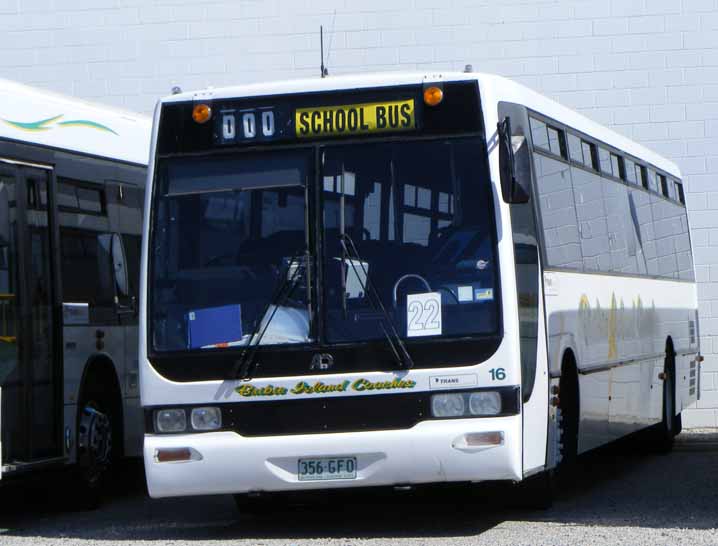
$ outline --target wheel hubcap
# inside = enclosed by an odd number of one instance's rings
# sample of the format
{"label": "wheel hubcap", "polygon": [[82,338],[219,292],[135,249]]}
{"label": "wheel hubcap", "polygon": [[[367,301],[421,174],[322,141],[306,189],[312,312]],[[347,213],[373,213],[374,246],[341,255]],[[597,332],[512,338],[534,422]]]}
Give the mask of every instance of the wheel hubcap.
{"label": "wheel hubcap", "polygon": [[79,455],[81,464],[85,467],[87,475],[89,481],[95,481],[109,465],[111,460],[112,442],[111,423],[109,417],[104,413],[88,405],[83,410],[80,422],[78,442]]}

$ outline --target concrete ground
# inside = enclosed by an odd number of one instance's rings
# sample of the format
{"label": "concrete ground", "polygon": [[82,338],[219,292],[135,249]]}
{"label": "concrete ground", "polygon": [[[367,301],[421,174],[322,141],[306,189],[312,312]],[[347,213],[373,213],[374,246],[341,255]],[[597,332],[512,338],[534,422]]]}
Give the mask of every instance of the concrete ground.
{"label": "concrete ground", "polygon": [[356,495],[327,503],[319,503],[266,517],[253,517],[238,513],[230,496],[154,500],[147,498],[140,464],[128,464],[103,507],[93,512],[77,512],[67,509],[65,480],[51,477],[0,489],[0,542],[3,546],[82,545],[190,544],[195,545],[328,545],[519,545],[718,544],[718,432],[702,431],[681,434],[671,455],[644,454],[635,441],[612,446],[583,458],[573,482],[561,491],[553,507],[544,511],[519,510],[510,505],[518,490],[506,487],[483,487],[472,490],[423,491],[407,493]]}

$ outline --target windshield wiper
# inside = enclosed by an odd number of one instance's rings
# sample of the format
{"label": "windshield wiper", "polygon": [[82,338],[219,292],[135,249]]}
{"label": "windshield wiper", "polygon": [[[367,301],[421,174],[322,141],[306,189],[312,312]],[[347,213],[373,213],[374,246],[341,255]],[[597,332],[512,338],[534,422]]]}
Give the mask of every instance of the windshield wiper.
{"label": "windshield wiper", "polygon": [[[384,318],[379,322],[385,338],[400,368],[409,369],[414,368],[414,363],[412,358],[408,352],[404,343],[401,339],[391,317],[384,306],[378,292],[369,278],[368,273],[354,243],[351,237],[347,233],[343,233],[339,236],[344,255],[349,257],[348,261],[362,288],[374,310],[380,312]],[[358,272],[356,262],[361,268],[361,276]],[[387,332],[387,324],[390,328]]]}
{"label": "windshield wiper", "polygon": [[[259,316],[239,358],[233,367],[230,375],[230,379],[238,378],[245,381],[250,380],[256,367],[255,358],[257,350],[271,322],[284,299],[292,293],[298,284],[298,277],[301,269],[301,265],[298,259],[303,253],[299,253],[292,256],[285,271],[280,274],[280,281],[274,294]],[[306,250],[304,254],[305,260],[304,267],[308,267],[309,261],[309,255]],[[296,268],[292,272],[292,266],[296,263]],[[271,314],[264,320],[271,308]],[[253,343],[256,336],[257,340]]]}

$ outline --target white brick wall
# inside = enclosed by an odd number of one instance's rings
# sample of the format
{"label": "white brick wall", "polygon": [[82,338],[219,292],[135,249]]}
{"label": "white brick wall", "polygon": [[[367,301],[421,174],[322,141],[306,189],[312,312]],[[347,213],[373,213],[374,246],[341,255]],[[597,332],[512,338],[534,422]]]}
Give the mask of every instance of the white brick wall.
{"label": "white brick wall", "polygon": [[718,0],[445,0],[439,4],[433,0],[155,0],[0,0],[0,76],[150,113],[157,95],[166,94],[177,83],[184,89],[318,74],[319,24],[334,30],[326,38],[331,73],[399,69],[462,69],[465,64],[512,77],[665,154],[679,164],[687,178],[697,269],[700,281],[702,344],[706,357],[702,377],[704,397],[698,408],[685,414],[687,426],[718,426],[718,135]]}

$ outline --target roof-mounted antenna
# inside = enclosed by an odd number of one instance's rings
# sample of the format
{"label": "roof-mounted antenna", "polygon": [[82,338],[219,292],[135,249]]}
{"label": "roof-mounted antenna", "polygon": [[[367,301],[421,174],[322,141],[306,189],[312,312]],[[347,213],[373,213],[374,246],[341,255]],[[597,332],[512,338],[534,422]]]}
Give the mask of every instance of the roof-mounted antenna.
{"label": "roof-mounted antenna", "polygon": [[320,68],[321,74],[321,78],[328,76],[328,71],[324,63],[324,55],[323,32],[323,26],[320,25],[320,43],[321,63]]}

